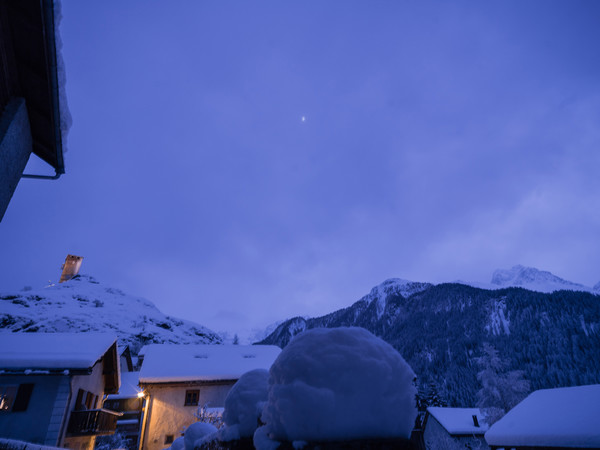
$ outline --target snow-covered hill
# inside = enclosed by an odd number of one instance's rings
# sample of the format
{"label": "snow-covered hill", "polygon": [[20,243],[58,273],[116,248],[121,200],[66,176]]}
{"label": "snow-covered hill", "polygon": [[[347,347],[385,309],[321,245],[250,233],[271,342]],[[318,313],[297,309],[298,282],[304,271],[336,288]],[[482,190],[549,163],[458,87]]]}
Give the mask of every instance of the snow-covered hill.
{"label": "snow-covered hill", "polygon": [[117,289],[104,286],[90,276],[80,275],[67,282],[35,290],[0,293],[0,331],[25,332],[78,332],[101,331],[115,333],[119,338],[119,343],[128,345],[135,354],[142,345],[149,343],[221,343],[221,337],[205,327],[193,322],[164,315],[153,303],[145,299],[129,295]]}

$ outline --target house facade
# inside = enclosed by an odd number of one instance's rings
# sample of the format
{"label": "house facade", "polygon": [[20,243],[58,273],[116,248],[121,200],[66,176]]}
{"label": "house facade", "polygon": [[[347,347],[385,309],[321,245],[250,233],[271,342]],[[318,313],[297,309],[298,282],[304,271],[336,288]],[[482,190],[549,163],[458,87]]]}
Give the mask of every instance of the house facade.
{"label": "house facade", "polygon": [[225,400],[231,388],[244,373],[256,369],[269,369],[281,350],[277,346],[207,345],[152,345],[142,349],[143,359],[140,374],[140,385],[146,400],[145,414],[142,429],[141,448],[145,450],[157,450],[167,447],[180,436],[185,428],[198,420],[196,416],[201,408],[207,407],[213,409],[224,408]]}
{"label": "house facade", "polygon": [[492,450],[573,449],[600,449],[600,384],[592,385],[539,390],[532,393],[512,409],[486,432],[485,438]]}
{"label": "house facade", "polygon": [[427,449],[477,449],[485,450],[489,448],[486,443],[484,437],[485,432],[488,431],[488,426],[485,422],[482,412],[476,408],[427,407],[424,424],[423,439]]}
{"label": "house facade", "polygon": [[24,333],[1,333],[0,338],[0,436],[43,445],[81,449],[92,449],[97,435],[114,433],[118,414],[101,408],[104,394],[118,391],[120,377],[116,337],[102,334]]}

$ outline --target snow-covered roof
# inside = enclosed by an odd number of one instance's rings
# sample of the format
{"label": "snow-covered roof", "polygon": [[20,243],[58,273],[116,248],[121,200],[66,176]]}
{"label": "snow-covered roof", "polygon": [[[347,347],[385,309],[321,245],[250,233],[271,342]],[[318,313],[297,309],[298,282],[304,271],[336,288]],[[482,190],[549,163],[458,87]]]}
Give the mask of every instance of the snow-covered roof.
{"label": "snow-covered roof", "polygon": [[0,333],[0,370],[46,370],[69,369],[89,369],[98,361],[117,340],[116,336],[103,333]]}
{"label": "snow-covered roof", "polygon": [[154,344],[144,348],[144,359],[140,373],[140,383],[157,383],[195,381],[236,380],[243,374],[251,370],[263,368],[268,370],[281,351],[280,347],[263,345],[184,345]]}
{"label": "snow-covered roof", "polygon": [[[460,408],[438,407],[428,407],[426,411],[439,422],[450,435],[473,435],[484,434],[489,428],[480,409],[474,408]],[[473,416],[477,417],[479,427],[475,426]]]}
{"label": "snow-covered roof", "polygon": [[574,387],[539,390],[534,392],[510,411],[501,419],[490,427],[489,431],[485,434],[485,438],[489,445],[514,446],[541,446],[579,448],[600,448],[600,384]]}
{"label": "snow-covered roof", "polygon": [[138,392],[142,392],[138,385],[139,381],[139,372],[121,372],[121,383],[118,394],[113,394],[108,396],[108,399],[124,399],[137,397]]}

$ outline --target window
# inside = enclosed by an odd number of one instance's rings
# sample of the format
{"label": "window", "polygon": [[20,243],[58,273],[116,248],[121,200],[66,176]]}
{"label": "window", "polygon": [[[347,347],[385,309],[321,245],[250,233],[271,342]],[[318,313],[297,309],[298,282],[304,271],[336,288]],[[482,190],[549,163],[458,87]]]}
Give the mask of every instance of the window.
{"label": "window", "polygon": [[17,386],[0,386],[0,411],[11,411],[16,396],[17,390]]}
{"label": "window", "polygon": [[0,385],[0,412],[4,411],[6,412],[10,411],[15,412],[26,411],[34,386],[31,382],[19,385]]}
{"label": "window", "polygon": [[184,406],[196,406],[198,405],[199,395],[199,390],[186,390],[186,393]]}
{"label": "window", "polygon": [[91,392],[87,392],[86,394],[86,398],[85,405],[87,410],[90,410],[94,408],[93,402],[93,398],[94,396]]}
{"label": "window", "polygon": [[82,389],[79,389],[76,399],[75,406],[75,410],[87,410],[96,409],[98,401],[98,396],[90,392],[86,391]]}
{"label": "window", "polygon": [[165,438],[164,444],[172,444],[174,440],[174,435],[166,435]]}

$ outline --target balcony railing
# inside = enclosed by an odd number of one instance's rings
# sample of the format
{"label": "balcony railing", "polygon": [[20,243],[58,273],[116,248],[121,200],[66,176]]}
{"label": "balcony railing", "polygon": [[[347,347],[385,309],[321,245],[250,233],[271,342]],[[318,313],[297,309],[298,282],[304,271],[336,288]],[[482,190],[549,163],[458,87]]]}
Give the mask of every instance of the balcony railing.
{"label": "balcony railing", "polygon": [[72,411],[67,429],[67,433],[71,436],[108,435],[115,433],[118,418],[124,414],[117,412],[105,409],[96,409],[92,410]]}

